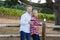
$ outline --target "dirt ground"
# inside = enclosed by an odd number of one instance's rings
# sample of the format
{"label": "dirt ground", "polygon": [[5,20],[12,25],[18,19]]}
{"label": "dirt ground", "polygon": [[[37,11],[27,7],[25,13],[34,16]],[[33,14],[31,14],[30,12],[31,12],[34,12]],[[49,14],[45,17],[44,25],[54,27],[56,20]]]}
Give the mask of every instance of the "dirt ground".
{"label": "dirt ground", "polygon": [[[10,17],[6,16],[8,17],[2,17],[1,15],[0,20],[0,24],[19,24],[20,22],[20,18],[18,17]],[[19,33],[19,27],[0,27],[0,34],[15,34]],[[53,34],[51,33],[56,34],[60,34],[60,31],[53,31],[53,28],[46,28],[46,33],[49,34]],[[18,38],[0,38],[0,40],[20,40],[19,36]],[[60,37],[46,37],[47,39],[45,40],[60,40]],[[41,35],[42,31],[42,28],[40,28],[39,32]],[[52,23],[47,23],[47,25],[55,25]]]}
{"label": "dirt ground", "polygon": [[0,24],[14,24],[19,23],[20,17],[9,16],[5,15],[0,15]]}
{"label": "dirt ground", "polygon": [[15,24],[20,23],[20,20],[18,19],[12,19],[8,18],[10,19],[6,18],[0,18],[0,24]]}
{"label": "dirt ground", "polygon": [[[0,24],[19,24],[20,22],[20,18],[19,17],[15,17],[5,16],[0,16]],[[11,33],[19,33],[19,27],[0,27],[0,34],[1,34],[8,33],[6,34]],[[60,31],[53,31],[53,28],[46,28],[46,33],[55,33],[53,34],[57,33],[60,33]],[[52,25],[50,26],[54,25],[54,22],[50,22],[52,23],[47,23],[47,25]],[[39,32],[42,33],[42,28],[40,28]]]}
{"label": "dirt ground", "polygon": [[[46,37],[46,40],[60,40],[60,37]],[[19,36],[18,38],[0,38],[0,40],[20,40]],[[41,39],[41,38],[40,37],[40,39]]]}
{"label": "dirt ground", "polygon": [[[0,16],[0,24],[5,24],[3,23],[8,24],[15,24],[20,23],[20,17],[9,16],[3,15],[5,16],[1,15]],[[48,20],[50,21],[46,21],[51,24],[52,22],[54,25],[54,21],[52,21]],[[40,22],[42,21],[41,19]]]}
{"label": "dirt ground", "polygon": [[[18,34],[19,32],[19,27],[0,27],[0,34],[15,34],[13,33]],[[46,33],[49,34],[60,34],[60,31],[53,31],[53,28],[46,28]],[[42,32],[42,28],[40,28],[39,32],[41,35]]]}

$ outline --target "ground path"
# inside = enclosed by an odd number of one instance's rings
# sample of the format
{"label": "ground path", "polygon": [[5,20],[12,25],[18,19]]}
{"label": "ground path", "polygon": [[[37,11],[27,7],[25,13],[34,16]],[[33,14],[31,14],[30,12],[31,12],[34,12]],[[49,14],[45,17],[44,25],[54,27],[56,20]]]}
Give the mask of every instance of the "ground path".
{"label": "ground path", "polygon": [[[0,34],[15,34],[19,34],[19,27],[0,27]],[[1,16],[0,20],[0,24],[19,24],[20,22],[19,18],[14,18],[16,17],[12,18],[2,18]],[[60,34],[60,31],[53,31],[53,28],[46,28],[46,34]],[[2,40],[19,40],[19,37],[15,37],[17,38],[0,38]],[[60,40],[60,38],[58,37],[47,37],[47,40],[58,40],[56,39]],[[51,23],[47,23],[47,25],[49,25],[53,26],[55,24]],[[42,31],[42,28],[40,28],[39,32],[41,35]],[[17,35],[15,35],[15,36],[16,36]],[[18,35],[18,36],[19,36],[20,35]]]}

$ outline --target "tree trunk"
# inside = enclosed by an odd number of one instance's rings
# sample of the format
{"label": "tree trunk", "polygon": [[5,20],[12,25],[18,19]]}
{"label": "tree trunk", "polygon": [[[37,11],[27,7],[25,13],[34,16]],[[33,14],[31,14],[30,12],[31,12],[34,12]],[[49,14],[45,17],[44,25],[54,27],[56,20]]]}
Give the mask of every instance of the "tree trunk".
{"label": "tree trunk", "polygon": [[60,0],[55,0],[54,9],[56,17],[55,22],[56,25],[60,25]]}
{"label": "tree trunk", "polygon": [[53,9],[53,4],[52,0],[46,0],[47,7]]}
{"label": "tree trunk", "polygon": [[38,7],[47,7],[46,3],[40,4],[41,3],[36,3],[25,0],[19,0],[22,2],[26,4]]}
{"label": "tree trunk", "polygon": [[[55,25],[60,25],[60,0],[55,0],[54,6],[55,18]],[[56,28],[52,29],[55,30],[60,31],[60,28]]]}
{"label": "tree trunk", "polygon": [[[47,7],[53,9],[53,6],[54,6],[55,15],[56,17],[55,17],[55,23],[56,25],[60,25],[60,0],[55,0],[55,3],[52,2],[52,0],[46,0],[46,3],[43,4],[40,4],[40,3],[33,3],[33,2],[30,2],[26,0],[20,0],[22,2],[26,4],[29,4],[33,6],[36,6],[36,7]],[[54,4],[54,5],[53,5]]]}

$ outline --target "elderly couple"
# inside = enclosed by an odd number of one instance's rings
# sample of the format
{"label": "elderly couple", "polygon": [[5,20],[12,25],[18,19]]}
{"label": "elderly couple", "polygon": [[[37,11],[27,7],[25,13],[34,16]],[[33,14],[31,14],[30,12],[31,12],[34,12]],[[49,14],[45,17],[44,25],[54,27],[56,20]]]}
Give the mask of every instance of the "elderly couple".
{"label": "elderly couple", "polygon": [[38,16],[38,11],[37,10],[33,10],[32,12],[32,6],[30,5],[29,4],[26,8],[27,12],[26,10],[26,14],[25,12],[21,17],[20,26],[20,33],[21,39],[19,40],[31,40],[31,36],[33,40],[40,40],[39,31],[40,21],[39,23]]}

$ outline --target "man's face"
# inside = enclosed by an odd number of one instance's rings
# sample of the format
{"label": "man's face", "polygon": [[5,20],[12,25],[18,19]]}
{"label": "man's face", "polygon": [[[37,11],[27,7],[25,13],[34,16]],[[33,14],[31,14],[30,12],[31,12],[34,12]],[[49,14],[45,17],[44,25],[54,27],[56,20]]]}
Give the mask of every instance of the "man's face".
{"label": "man's face", "polygon": [[32,11],[32,7],[27,7],[27,10],[30,14]]}

